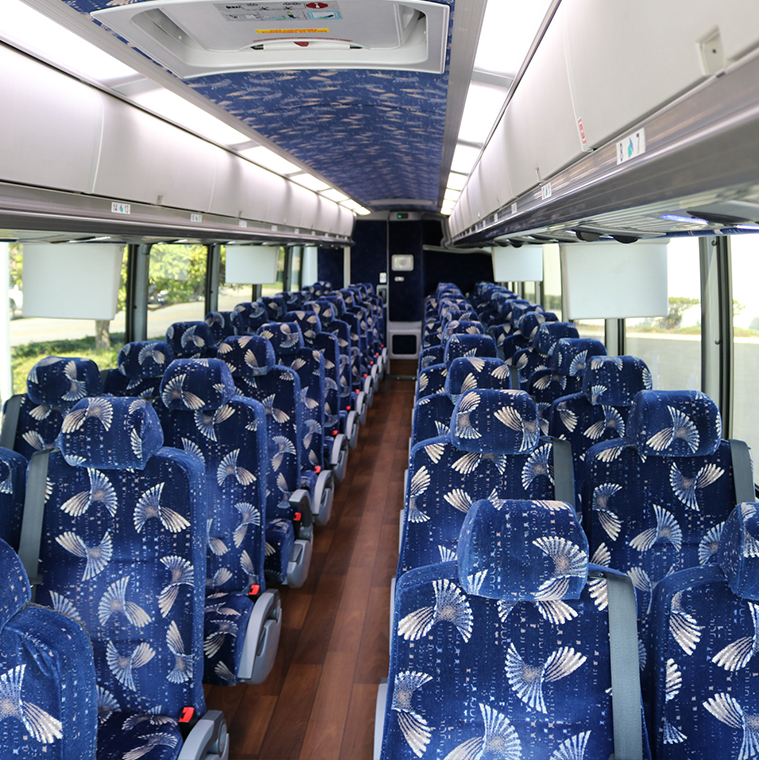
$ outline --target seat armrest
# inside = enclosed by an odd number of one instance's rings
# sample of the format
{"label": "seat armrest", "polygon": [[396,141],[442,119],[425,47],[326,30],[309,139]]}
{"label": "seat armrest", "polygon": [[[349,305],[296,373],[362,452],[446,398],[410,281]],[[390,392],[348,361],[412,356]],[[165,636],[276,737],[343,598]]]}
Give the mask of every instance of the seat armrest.
{"label": "seat armrest", "polygon": [[221,711],[211,710],[206,712],[194,726],[185,740],[179,753],[178,760],[204,760],[208,755],[212,754],[222,760],[226,760],[229,755],[228,737],[225,717]]}
{"label": "seat armrest", "polygon": [[295,538],[308,538],[312,530],[312,523],[311,500],[309,492],[305,489],[297,489],[291,493],[288,499],[290,506],[300,513],[302,517],[300,525],[299,533]]}
{"label": "seat armrest", "polygon": [[[279,630],[281,626],[281,606],[279,590],[266,589],[256,600],[246,628],[238,676],[240,680],[256,683],[262,683],[270,671],[274,661],[279,640]],[[267,651],[263,651],[262,646],[266,631],[266,623],[271,620],[276,622],[276,641],[269,637],[265,642]],[[262,661],[259,666],[258,660]]]}
{"label": "seat armrest", "polygon": [[375,711],[374,740],[373,751],[373,760],[379,760],[381,753],[384,728],[385,711],[388,687],[388,678],[382,678],[378,687]]}

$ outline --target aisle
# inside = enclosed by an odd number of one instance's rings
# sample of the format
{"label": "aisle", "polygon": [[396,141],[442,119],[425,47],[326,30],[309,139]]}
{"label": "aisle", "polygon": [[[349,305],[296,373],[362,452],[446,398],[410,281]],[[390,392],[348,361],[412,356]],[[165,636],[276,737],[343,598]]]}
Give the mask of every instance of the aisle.
{"label": "aisle", "polygon": [[378,680],[387,676],[389,587],[397,562],[398,514],[402,504],[404,471],[407,465],[413,383],[407,380],[388,380],[384,392],[377,395],[355,449],[350,453],[349,472],[335,497],[332,519],[327,526],[317,529],[311,570],[306,584],[300,589],[282,588],[283,630],[275,667],[265,684],[259,686],[207,687],[207,708],[224,710],[231,739],[230,760],[371,760],[375,702]]}

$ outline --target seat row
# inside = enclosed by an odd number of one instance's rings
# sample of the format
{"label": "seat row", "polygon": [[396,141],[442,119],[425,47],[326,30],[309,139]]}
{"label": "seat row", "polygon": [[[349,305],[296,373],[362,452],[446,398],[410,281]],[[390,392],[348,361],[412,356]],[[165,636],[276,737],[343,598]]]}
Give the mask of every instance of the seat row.
{"label": "seat row", "polygon": [[[320,321],[315,311],[291,312],[288,321],[263,323],[256,334],[229,335],[217,343],[210,328],[220,320],[171,326],[166,340],[127,344],[120,353],[117,370],[100,372],[92,360],[48,357],[30,371],[27,393],[6,403],[0,461],[4,483],[0,493],[0,560],[14,582],[2,635],[0,687],[19,705],[0,719],[0,754],[74,758],[96,757],[213,758],[229,756],[223,714],[205,711],[201,681],[229,685],[244,681],[261,683],[272,669],[283,617],[277,584],[301,585],[309,570],[314,525],[329,519],[335,480],[343,479],[349,445],[337,428],[337,383],[327,388],[325,372],[341,366],[339,339],[332,334],[319,346]],[[39,625],[27,627],[30,595],[47,608]],[[385,361],[378,350],[370,383],[378,384]],[[72,618],[78,633],[62,641],[58,629],[66,632]],[[74,661],[72,681],[56,663]],[[327,283],[312,288],[329,297]],[[19,638],[36,643],[18,646]]]}
{"label": "seat row", "polygon": [[[574,328],[528,304],[494,352],[474,304],[499,319],[516,298],[495,286],[482,286],[467,299],[455,287],[442,285],[426,305],[432,327],[421,358],[391,630],[391,661],[386,697],[379,697],[375,754],[384,758],[421,757],[651,757],[661,758],[752,757],[759,749],[749,718],[759,708],[755,664],[757,571],[753,542],[758,529],[750,456],[742,441],[722,441],[719,411],[707,395],[688,391],[653,391],[646,364],[633,357],[608,357],[602,344],[569,336]],[[470,354],[452,359],[458,341],[470,342]],[[443,362],[422,364],[436,349]],[[553,386],[564,393],[539,396]]]}

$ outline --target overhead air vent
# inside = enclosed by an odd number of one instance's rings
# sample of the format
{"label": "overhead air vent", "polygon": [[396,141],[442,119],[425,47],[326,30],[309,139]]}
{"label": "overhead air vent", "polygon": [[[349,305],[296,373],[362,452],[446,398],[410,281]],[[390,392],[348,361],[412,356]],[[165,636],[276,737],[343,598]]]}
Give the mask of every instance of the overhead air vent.
{"label": "overhead air vent", "polygon": [[212,74],[244,71],[302,69],[394,69],[442,73],[445,67],[449,5],[425,0],[296,0],[285,2],[223,2],[204,0],[150,0],[100,10],[92,14],[143,52],[184,79]]}

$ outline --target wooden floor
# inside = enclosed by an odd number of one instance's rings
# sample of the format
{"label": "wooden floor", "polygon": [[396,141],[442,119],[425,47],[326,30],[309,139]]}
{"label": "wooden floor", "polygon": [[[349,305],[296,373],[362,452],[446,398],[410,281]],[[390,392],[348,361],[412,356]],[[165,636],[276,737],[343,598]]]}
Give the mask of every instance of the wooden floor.
{"label": "wooden floor", "polygon": [[387,676],[390,581],[397,563],[398,515],[402,505],[404,471],[407,465],[413,382],[389,378],[382,393],[376,394],[356,449],[350,453],[348,474],[335,495],[332,518],[327,526],[317,529],[310,575],[301,589],[282,588],[283,628],[276,664],[265,685],[207,688],[207,707],[225,712],[231,743],[230,760],[370,760],[372,756],[375,701],[379,679]]}

